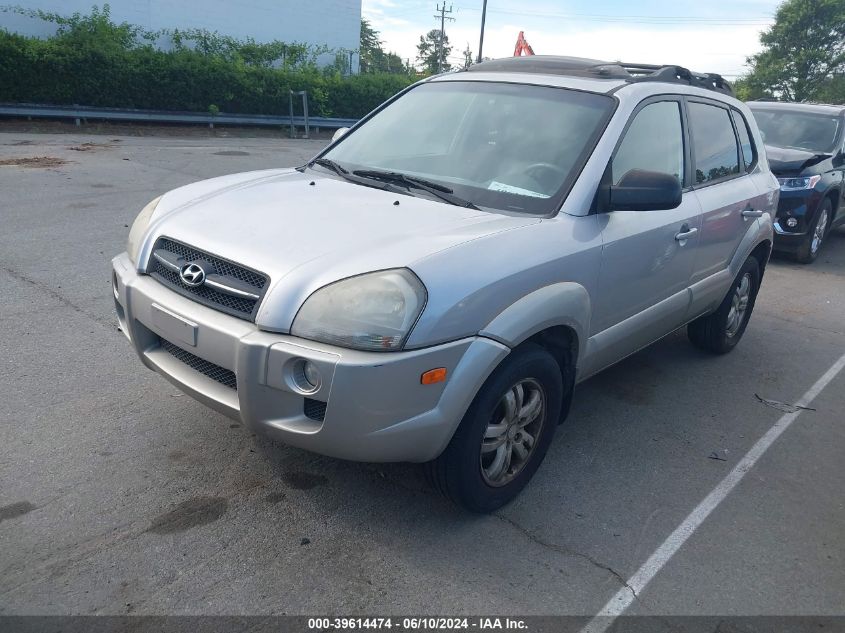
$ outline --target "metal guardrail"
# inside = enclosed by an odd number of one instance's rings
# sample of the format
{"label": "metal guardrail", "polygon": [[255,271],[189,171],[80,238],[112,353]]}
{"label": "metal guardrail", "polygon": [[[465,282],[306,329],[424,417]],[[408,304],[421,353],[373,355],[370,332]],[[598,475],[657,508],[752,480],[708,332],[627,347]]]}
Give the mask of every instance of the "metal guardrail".
{"label": "metal guardrail", "polygon": [[[307,117],[302,116],[231,114],[222,113],[214,115],[210,113],[190,112],[178,112],[75,106],[59,106],[32,104],[0,104],[0,116],[15,117],[74,119],[78,126],[85,119],[115,121],[171,123],[204,124],[212,127],[216,124],[223,124],[247,126],[305,126]],[[312,128],[333,128],[350,127],[356,123],[358,119],[349,119],[318,117],[308,117],[307,122]]]}

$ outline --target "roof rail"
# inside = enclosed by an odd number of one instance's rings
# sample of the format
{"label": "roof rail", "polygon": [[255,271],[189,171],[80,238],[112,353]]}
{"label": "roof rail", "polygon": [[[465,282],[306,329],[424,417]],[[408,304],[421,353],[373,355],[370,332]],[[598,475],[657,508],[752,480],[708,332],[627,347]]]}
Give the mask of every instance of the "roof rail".
{"label": "roof rail", "polygon": [[616,64],[631,76],[627,81],[631,83],[635,82],[652,81],[675,83],[681,83],[722,93],[733,96],[733,90],[731,86],[721,75],[714,73],[696,73],[682,66],[672,65],[660,66],[624,63],[620,62]]}
{"label": "roof rail", "polygon": [[531,73],[594,77],[623,80],[629,83],[644,82],[656,82],[679,83],[706,89],[733,96],[733,90],[730,84],[720,75],[713,73],[697,73],[677,65],[658,65],[618,62],[604,62],[597,60],[572,57],[552,56],[541,55],[528,58],[515,57],[487,61],[470,67],[468,71],[509,72],[527,72]]}

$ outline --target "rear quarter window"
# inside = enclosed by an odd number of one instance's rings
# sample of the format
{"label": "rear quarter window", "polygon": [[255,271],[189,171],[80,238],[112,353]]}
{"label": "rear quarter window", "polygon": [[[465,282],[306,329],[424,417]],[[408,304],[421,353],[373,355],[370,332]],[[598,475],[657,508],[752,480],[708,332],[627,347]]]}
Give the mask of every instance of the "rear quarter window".
{"label": "rear quarter window", "polygon": [[756,149],[752,140],[746,119],[738,110],[731,110],[737,132],[739,138],[740,148],[744,163],[745,170],[750,171],[756,163]]}

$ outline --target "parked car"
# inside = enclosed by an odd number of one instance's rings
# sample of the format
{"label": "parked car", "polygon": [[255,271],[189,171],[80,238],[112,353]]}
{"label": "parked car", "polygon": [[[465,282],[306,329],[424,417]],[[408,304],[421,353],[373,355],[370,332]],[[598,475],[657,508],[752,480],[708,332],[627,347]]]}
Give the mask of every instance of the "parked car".
{"label": "parked car", "polygon": [[793,254],[801,263],[810,263],[816,259],[825,238],[830,230],[845,223],[845,116],[845,106],[769,102],[761,101],[747,103],[754,115],[765,143],[770,166],[781,185],[780,201],[774,226],[775,234],[774,249]]}
{"label": "parked car", "polygon": [[746,329],[771,250],[779,184],[770,172],[754,118],[718,75],[695,75],[682,68],[631,66],[580,59],[538,56],[481,63],[467,71],[423,80],[381,106],[303,167],[230,175],[182,187],[153,200],[132,224],[126,252],[113,259],[113,291],[119,322],[143,363],[201,402],[293,446],[348,460],[424,462],[434,485],[472,511],[488,512],[511,500],[535,474],[571,404],[574,385],[684,325],[694,345],[718,354],[732,350]]}

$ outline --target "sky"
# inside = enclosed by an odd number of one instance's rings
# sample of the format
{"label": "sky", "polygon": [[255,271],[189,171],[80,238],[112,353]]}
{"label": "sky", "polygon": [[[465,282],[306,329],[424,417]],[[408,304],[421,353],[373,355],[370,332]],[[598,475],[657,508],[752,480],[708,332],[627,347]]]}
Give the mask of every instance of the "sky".
{"label": "sky", "polygon": [[[641,0],[637,1],[609,0],[488,0],[483,54],[486,58],[512,56],[519,31],[523,31],[535,54],[552,54],[641,63],[676,64],[701,72],[716,72],[731,80],[747,72],[746,58],[760,50],[759,33],[772,24],[779,0],[697,0]],[[414,62],[420,35],[440,26],[439,19],[435,20],[436,0],[363,0],[362,13],[380,33],[384,48]],[[452,64],[460,63],[468,42],[475,58],[478,49],[482,0],[457,0],[447,4],[455,21],[447,21],[445,30],[453,49],[449,59]]]}

